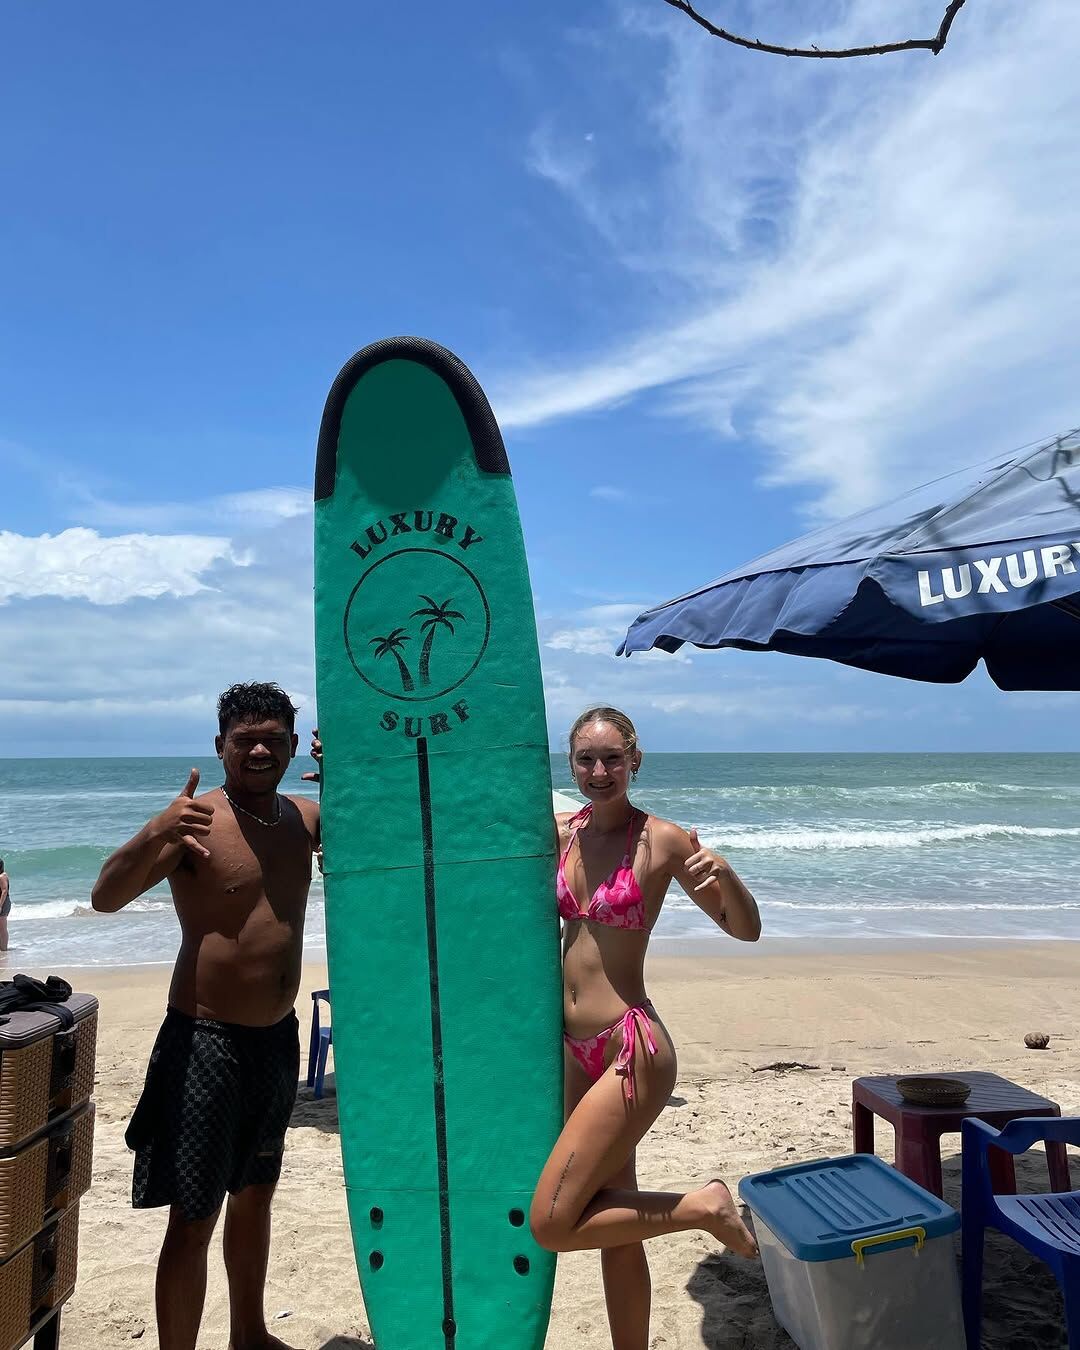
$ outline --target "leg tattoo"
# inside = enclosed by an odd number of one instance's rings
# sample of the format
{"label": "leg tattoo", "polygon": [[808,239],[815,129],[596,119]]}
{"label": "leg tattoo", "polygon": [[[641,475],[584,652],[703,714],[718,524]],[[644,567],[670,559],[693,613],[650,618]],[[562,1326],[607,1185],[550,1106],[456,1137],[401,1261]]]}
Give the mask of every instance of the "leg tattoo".
{"label": "leg tattoo", "polygon": [[564,1182],[575,1157],[575,1151],[571,1153],[561,1173],[559,1181],[556,1187],[549,1213],[549,1219],[553,1216],[557,1201]]}

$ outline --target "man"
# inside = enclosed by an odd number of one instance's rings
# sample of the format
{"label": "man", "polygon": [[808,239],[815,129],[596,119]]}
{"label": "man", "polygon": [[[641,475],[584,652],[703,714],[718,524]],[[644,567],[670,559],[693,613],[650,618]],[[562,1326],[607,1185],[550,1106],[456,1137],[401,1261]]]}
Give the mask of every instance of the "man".
{"label": "man", "polygon": [[270,1210],[299,1073],[298,1026],[293,1007],[301,975],[303,925],[314,853],[319,842],[319,807],[312,801],[280,795],[276,790],[297,748],[293,705],[277,684],[255,683],[231,686],[219,699],[216,749],[224,767],[225,785],[196,797],[199,774],[193,767],[178,797],[106,861],[92,893],[93,908],[112,913],[167,878],[183,934],[172,977],[168,1010],[151,1056],[144,1092],[128,1128],[127,1142],[136,1152],[133,1183],[134,1207],[171,1206],[157,1270],[156,1303],[160,1350],[194,1350],[205,1298],[208,1247],[224,1198],[229,1192],[223,1241],[230,1296],[230,1350],[289,1350],[266,1330],[263,1301],[270,1236]]}
{"label": "man", "polygon": [[11,910],[10,886],[9,877],[5,870],[4,860],[0,858],[0,952],[6,952],[9,946],[8,925],[8,916]]}

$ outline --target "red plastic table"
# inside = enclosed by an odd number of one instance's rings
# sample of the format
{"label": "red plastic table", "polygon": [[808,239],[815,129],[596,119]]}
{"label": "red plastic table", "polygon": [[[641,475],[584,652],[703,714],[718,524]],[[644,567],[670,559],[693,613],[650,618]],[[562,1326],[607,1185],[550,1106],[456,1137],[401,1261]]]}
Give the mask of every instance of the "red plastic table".
{"label": "red plastic table", "polygon": [[[959,1132],[963,1118],[975,1117],[999,1129],[1017,1117],[1061,1116],[1058,1104],[993,1073],[976,1071],[949,1072],[946,1076],[969,1083],[973,1089],[963,1107],[927,1107],[905,1103],[896,1086],[897,1076],[862,1077],[853,1081],[852,1097],[854,1152],[874,1153],[874,1115],[879,1116],[893,1125],[895,1133],[895,1167],[905,1175],[941,1198],[942,1184],[940,1141],[942,1134]],[[1058,1143],[1045,1144],[1051,1187],[1056,1192],[1070,1191],[1071,1185],[1066,1146]],[[991,1176],[996,1193],[1016,1193],[1013,1157],[998,1148],[990,1149]]]}

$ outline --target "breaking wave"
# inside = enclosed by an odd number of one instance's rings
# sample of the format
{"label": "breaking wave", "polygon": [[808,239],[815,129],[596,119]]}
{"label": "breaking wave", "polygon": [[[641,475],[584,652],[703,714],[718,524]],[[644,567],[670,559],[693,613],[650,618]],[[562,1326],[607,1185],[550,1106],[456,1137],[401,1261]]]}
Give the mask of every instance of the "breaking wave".
{"label": "breaking wave", "polygon": [[1080,838],[1080,827],[1043,827],[986,823],[965,825],[922,826],[906,829],[800,829],[741,829],[710,832],[709,843],[725,849],[766,850],[825,851],[863,849],[901,849],[999,839],[1053,839]]}

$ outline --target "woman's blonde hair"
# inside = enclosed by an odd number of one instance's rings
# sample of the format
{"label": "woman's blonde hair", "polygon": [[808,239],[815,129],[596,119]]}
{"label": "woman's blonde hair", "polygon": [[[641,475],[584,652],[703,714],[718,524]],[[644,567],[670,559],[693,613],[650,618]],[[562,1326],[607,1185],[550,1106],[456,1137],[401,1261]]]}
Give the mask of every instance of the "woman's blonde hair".
{"label": "woman's blonde hair", "polygon": [[572,755],[576,737],[585,726],[595,723],[607,723],[615,727],[622,739],[626,750],[630,754],[639,749],[637,733],[633,723],[626,714],[615,708],[606,706],[597,706],[588,709],[578,717],[569,732],[569,749]]}

